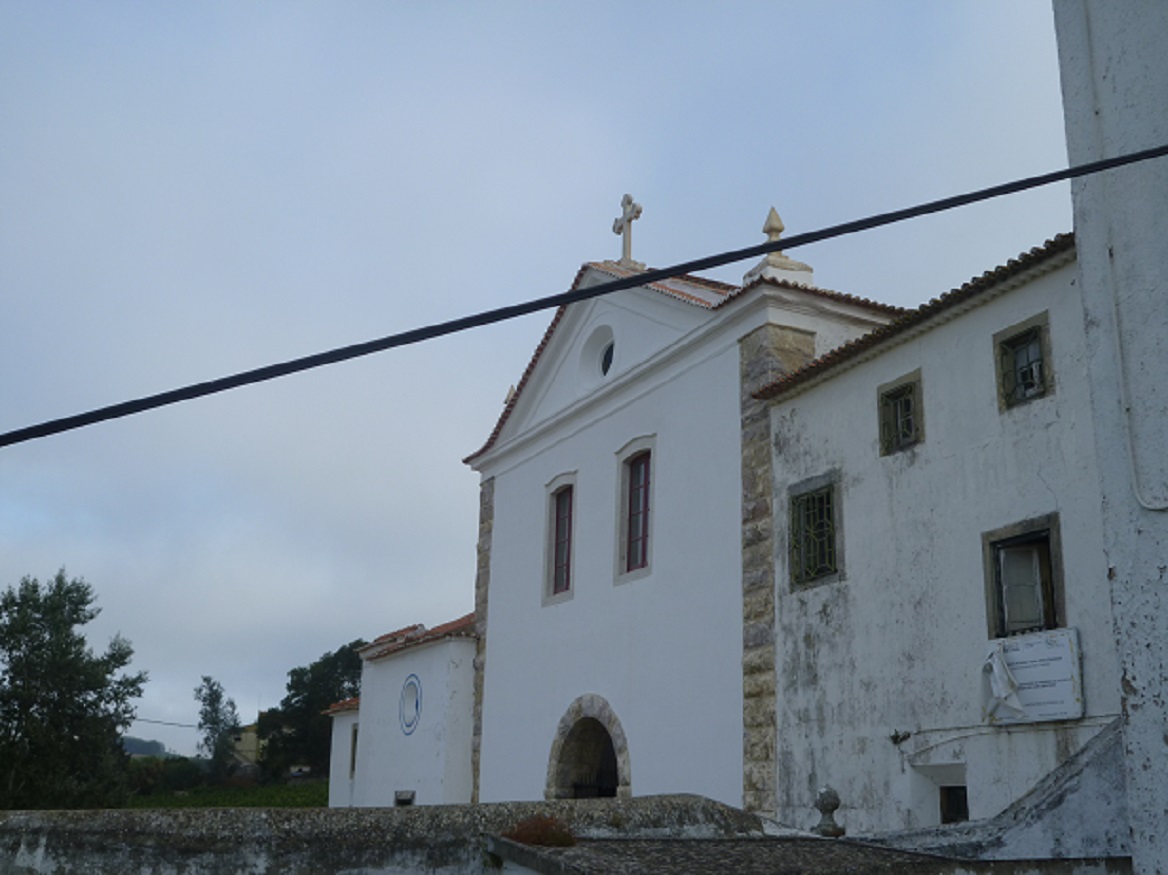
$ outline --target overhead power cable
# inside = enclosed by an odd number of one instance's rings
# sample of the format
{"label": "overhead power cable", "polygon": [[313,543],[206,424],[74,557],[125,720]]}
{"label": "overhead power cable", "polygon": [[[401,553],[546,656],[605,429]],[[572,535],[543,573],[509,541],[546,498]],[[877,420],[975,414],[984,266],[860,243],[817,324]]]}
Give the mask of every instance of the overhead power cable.
{"label": "overhead power cable", "polygon": [[871,229],[983,201],[1168,155],[1168,144],[1165,145],[1002,184],[800,234],[636,274],[629,277],[531,300],[343,347],[124,402],[0,434],[0,448],[248,385],[265,381],[490,324],[686,274]]}
{"label": "overhead power cable", "polygon": [[177,727],[184,728],[199,729],[198,725],[152,719],[146,718],[136,717],[131,721],[134,723],[139,723]]}

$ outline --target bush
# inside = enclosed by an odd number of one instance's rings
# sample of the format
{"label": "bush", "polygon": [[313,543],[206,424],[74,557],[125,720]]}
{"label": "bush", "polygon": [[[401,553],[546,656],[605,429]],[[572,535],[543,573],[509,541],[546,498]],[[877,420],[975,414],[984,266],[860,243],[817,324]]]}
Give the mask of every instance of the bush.
{"label": "bush", "polygon": [[562,847],[570,847],[576,845],[576,838],[569,827],[554,817],[545,815],[535,815],[521,821],[510,830],[502,834],[504,838],[527,845]]}

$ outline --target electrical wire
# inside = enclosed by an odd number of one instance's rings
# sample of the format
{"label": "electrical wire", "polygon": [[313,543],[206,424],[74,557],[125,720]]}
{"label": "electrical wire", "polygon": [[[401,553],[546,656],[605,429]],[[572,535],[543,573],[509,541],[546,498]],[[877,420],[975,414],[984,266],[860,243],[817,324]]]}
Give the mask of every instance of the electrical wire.
{"label": "electrical wire", "polygon": [[1002,184],[808,232],[673,265],[667,268],[648,270],[629,277],[506,306],[283,362],[37,424],[0,434],[1,448],[257,383],[506,320],[544,310],[779,251],[863,231],[983,201],[1168,155],[1168,144],[1165,145]]}
{"label": "electrical wire", "polygon": [[130,722],[135,723],[141,723],[185,728],[196,729],[200,728],[195,724],[189,724],[136,717]]}

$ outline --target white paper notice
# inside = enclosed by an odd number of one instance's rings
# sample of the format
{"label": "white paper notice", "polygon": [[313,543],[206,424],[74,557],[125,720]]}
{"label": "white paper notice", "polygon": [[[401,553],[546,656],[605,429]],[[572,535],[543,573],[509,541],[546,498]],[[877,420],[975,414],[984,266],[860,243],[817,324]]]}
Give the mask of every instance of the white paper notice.
{"label": "white paper notice", "polygon": [[[983,666],[983,718],[989,723],[1006,724],[1076,719],[1083,717],[1084,710],[1078,638],[1076,629],[1057,629],[990,641]],[[1000,679],[1002,661],[1013,683],[1009,707],[995,694],[994,680],[995,668]]]}

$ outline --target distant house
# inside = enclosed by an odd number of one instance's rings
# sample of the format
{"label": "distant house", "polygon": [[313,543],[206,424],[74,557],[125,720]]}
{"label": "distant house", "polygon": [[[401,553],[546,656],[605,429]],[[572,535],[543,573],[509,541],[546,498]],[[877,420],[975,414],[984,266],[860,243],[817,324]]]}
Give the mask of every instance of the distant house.
{"label": "distant house", "polygon": [[253,723],[239,728],[232,738],[232,755],[235,763],[240,766],[257,768],[262,752],[262,746],[257,733],[257,724]]}

